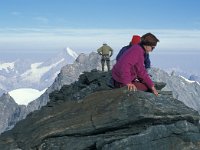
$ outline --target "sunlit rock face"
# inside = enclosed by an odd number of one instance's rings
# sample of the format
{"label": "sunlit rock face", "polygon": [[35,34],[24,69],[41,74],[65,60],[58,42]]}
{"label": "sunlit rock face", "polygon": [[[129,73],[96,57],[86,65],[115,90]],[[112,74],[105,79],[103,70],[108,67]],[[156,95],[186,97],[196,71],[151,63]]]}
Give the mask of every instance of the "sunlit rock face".
{"label": "sunlit rock face", "polygon": [[153,80],[156,81],[160,82],[164,82],[167,84],[165,88],[162,90],[169,90],[173,92],[173,97],[181,101],[188,106],[200,112],[200,85],[198,82],[190,81],[181,76],[178,76],[173,74],[169,74],[166,72],[160,69],[156,68],[153,68],[149,70],[149,74],[151,75]]}

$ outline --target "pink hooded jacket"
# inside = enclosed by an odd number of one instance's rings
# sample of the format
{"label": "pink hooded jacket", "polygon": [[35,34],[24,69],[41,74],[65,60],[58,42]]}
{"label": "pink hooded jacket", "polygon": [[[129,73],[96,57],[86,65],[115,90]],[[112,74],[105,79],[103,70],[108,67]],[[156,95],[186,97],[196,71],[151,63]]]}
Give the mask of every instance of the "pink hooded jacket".
{"label": "pink hooded jacket", "polygon": [[146,84],[149,89],[151,89],[154,85],[147,72],[144,65],[144,52],[143,48],[139,45],[134,45],[128,49],[120,58],[114,66],[112,70],[112,78],[118,82],[125,84],[132,83],[135,79],[139,79],[142,83]]}

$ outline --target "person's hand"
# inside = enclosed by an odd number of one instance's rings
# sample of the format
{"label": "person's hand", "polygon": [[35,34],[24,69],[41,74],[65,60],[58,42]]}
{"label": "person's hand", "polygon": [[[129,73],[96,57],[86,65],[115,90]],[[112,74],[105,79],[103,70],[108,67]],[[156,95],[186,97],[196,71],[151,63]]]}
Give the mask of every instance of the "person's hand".
{"label": "person's hand", "polygon": [[129,83],[128,85],[127,83],[128,90],[131,91],[137,91],[137,89],[135,85],[131,83]]}
{"label": "person's hand", "polygon": [[158,93],[155,87],[153,85],[152,89],[151,89],[154,95],[158,96]]}

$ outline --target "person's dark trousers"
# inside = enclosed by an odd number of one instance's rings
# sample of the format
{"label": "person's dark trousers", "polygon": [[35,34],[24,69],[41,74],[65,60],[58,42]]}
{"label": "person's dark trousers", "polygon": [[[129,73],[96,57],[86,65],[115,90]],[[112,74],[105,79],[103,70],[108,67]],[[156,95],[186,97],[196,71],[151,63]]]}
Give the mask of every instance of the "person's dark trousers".
{"label": "person's dark trousers", "polygon": [[106,60],[106,64],[107,64],[108,71],[110,71],[110,60]]}
{"label": "person's dark trousers", "polygon": [[102,71],[104,71],[105,60],[103,59],[101,59]]}
{"label": "person's dark trousers", "polygon": [[110,70],[110,56],[108,55],[102,55],[101,63],[102,65],[102,71],[104,71],[104,68],[105,62],[106,60],[106,64],[107,66],[109,72]]}

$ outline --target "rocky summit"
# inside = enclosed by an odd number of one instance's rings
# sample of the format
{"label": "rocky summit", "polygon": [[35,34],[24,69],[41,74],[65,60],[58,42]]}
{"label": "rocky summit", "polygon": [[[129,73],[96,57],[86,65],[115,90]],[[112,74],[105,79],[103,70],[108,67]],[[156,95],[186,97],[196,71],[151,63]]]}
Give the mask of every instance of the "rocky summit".
{"label": "rocky summit", "polygon": [[127,91],[126,87],[118,89],[113,89],[108,85],[110,76],[109,72],[94,71],[83,73],[79,78],[79,80],[70,85],[63,86],[59,91],[55,91],[50,94],[50,102],[39,110],[32,112],[23,120],[17,123],[15,127],[11,130],[3,133],[0,137],[0,149],[3,150],[85,150],[158,150],[195,150],[200,149],[199,115],[198,112],[188,107],[180,101],[173,98],[171,91],[160,91],[165,85],[164,83],[156,83],[156,87],[159,91],[159,95],[157,97],[151,93],[139,91]]}

